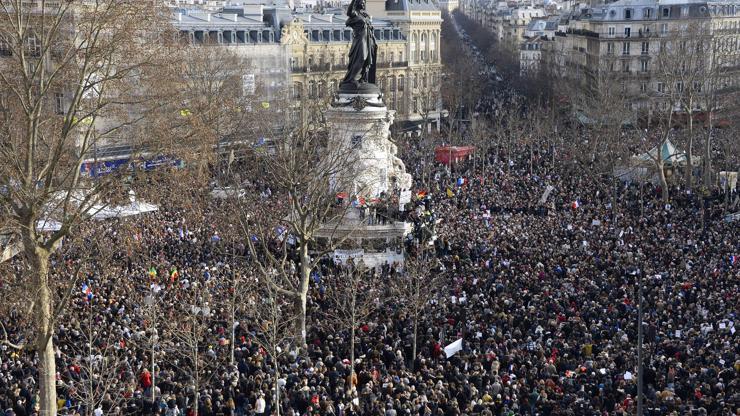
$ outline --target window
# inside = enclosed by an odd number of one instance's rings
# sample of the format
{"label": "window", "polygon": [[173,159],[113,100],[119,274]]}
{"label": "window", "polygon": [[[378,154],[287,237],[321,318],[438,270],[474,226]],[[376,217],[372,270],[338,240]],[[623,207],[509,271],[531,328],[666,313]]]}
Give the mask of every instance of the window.
{"label": "window", "polygon": [[614,53],[614,44],[613,42],[609,42],[608,44],[607,42],[607,54],[609,55],[613,55]]}
{"label": "window", "polygon": [[641,47],[641,54],[644,55],[648,55],[649,51],[649,42],[642,42]]}
{"label": "window", "polygon": [[27,47],[30,55],[33,56],[38,56],[40,53],[40,46],[38,41],[35,35],[32,34],[27,36]]}
{"label": "window", "polygon": [[697,81],[694,81],[693,86],[693,90],[697,92],[701,92],[702,90],[702,86],[701,82]]}
{"label": "window", "polygon": [[640,87],[640,91],[643,93],[646,93],[647,91],[647,82],[642,82]]}
{"label": "window", "polygon": [[351,138],[351,148],[354,149],[360,149],[362,146],[362,136],[360,135],[356,135],[352,137]]}
{"label": "window", "polygon": [[668,33],[668,24],[666,23],[662,23],[660,32],[664,35]]}
{"label": "window", "polygon": [[626,72],[624,73],[630,72],[630,63],[628,60],[624,60],[623,62],[622,60],[622,72]]}
{"label": "window", "polygon": [[648,8],[644,8],[646,9],[643,9],[643,17],[646,19],[648,19],[652,17],[652,9]]}
{"label": "window", "polygon": [[625,9],[624,12],[624,16],[625,20],[628,20],[632,18],[632,9]]}
{"label": "window", "polygon": [[666,41],[661,41],[660,44],[660,53],[664,53],[666,50]]}
{"label": "window", "polygon": [[630,53],[630,42],[623,42],[623,49],[622,54],[625,55],[629,55]]}
{"label": "window", "polygon": [[60,114],[58,115],[64,114],[64,97],[62,93],[55,93],[55,106],[56,114]]}
{"label": "window", "polygon": [[648,61],[646,60],[641,60],[641,63],[640,68],[641,72],[647,72],[648,70]]}
{"label": "window", "polygon": [[665,93],[665,84],[662,82],[658,82],[657,85],[657,91],[660,93]]}
{"label": "window", "polygon": [[683,91],[683,83],[681,82],[677,82],[676,85],[676,90],[678,93],[682,93]]}
{"label": "window", "polygon": [[670,8],[668,7],[664,7],[662,10],[662,17],[666,18],[669,17],[670,17]]}
{"label": "window", "polygon": [[608,30],[608,35],[611,37],[615,36],[615,31],[616,33],[615,27],[609,27]]}
{"label": "window", "polygon": [[624,30],[624,34],[626,38],[629,38],[631,34],[631,28],[629,27],[625,27]]}
{"label": "window", "polygon": [[426,62],[427,58],[427,40],[426,35],[424,32],[421,36],[421,42],[420,46],[421,52],[421,60]]}
{"label": "window", "polygon": [[689,6],[682,6],[681,9],[681,17],[687,17],[689,14]]}

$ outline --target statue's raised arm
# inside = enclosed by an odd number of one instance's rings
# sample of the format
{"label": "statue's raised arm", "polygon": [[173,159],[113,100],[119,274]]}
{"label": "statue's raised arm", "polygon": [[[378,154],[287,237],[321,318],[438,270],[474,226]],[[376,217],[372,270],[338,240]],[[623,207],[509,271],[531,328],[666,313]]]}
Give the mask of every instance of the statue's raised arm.
{"label": "statue's raised arm", "polygon": [[346,26],[351,27],[353,31],[353,37],[349,55],[349,62],[346,75],[340,85],[340,92],[355,93],[377,91],[375,84],[377,45],[370,17],[367,13],[365,0],[352,0],[347,9],[347,15]]}

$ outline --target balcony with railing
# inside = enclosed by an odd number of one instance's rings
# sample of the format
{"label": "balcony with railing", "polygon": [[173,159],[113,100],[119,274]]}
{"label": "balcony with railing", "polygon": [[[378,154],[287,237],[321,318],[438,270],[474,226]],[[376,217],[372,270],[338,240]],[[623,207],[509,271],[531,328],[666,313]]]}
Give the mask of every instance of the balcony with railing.
{"label": "balcony with railing", "polygon": [[599,33],[585,29],[567,29],[566,33],[569,34],[584,36],[594,38],[598,38],[600,37]]}
{"label": "balcony with railing", "polygon": [[388,62],[381,62],[377,63],[377,68],[403,68],[408,66],[408,61],[396,61],[392,62],[386,61]]}

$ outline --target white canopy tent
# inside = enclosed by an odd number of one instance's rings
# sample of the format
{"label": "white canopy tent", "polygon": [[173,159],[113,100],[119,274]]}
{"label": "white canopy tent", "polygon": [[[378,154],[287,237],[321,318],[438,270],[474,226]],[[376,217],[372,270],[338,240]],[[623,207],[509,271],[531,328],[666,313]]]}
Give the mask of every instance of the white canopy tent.
{"label": "white canopy tent", "polygon": [[98,220],[112,218],[118,218],[132,216],[144,213],[156,211],[160,208],[156,205],[145,202],[136,200],[135,194],[133,191],[129,191],[129,196],[130,204],[119,206],[107,206],[97,205],[93,206],[89,212],[93,218]]}
{"label": "white canopy tent", "polygon": [[[687,157],[685,152],[679,151],[671,141],[667,139],[660,146],[660,156],[666,166],[684,166],[687,162]],[[646,164],[654,164],[658,156],[658,146],[655,146],[650,150],[639,155],[633,156],[632,160],[637,164],[643,165]],[[696,164],[698,157],[694,155],[692,162]]]}

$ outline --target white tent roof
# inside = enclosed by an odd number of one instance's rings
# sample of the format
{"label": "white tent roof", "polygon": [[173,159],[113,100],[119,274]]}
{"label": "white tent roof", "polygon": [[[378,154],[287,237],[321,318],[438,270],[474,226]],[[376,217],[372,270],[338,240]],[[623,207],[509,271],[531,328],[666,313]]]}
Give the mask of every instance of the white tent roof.
{"label": "white tent roof", "polygon": [[133,191],[129,191],[129,197],[130,203],[122,206],[108,206],[96,205],[89,211],[94,219],[98,219],[117,218],[131,216],[159,210],[157,205],[139,201],[137,201]]}
{"label": "white tent roof", "polygon": [[[671,141],[667,139],[660,146],[660,156],[665,164],[670,165],[686,164],[686,155],[684,152],[680,152]],[[640,163],[654,163],[658,156],[658,145],[647,152],[633,157],[634,160]]]}

